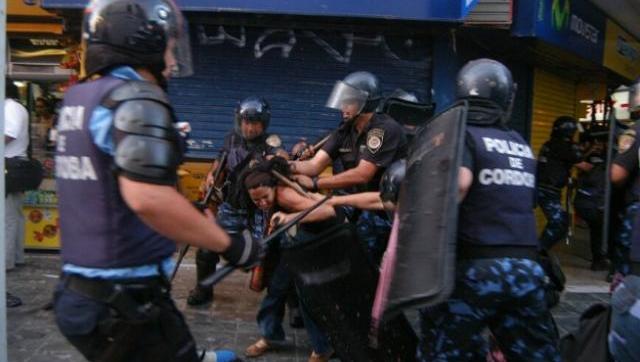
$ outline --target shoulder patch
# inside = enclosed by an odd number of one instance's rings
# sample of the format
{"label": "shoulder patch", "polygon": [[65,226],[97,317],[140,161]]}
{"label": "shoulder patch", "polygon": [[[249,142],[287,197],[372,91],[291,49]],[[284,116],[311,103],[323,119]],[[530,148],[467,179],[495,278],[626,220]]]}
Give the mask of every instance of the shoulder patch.
{"label": "shoulder patch", "polygon": [[369,151],[374,154],[380,149],[383,143],[385,131],[381,128],[374,128],[368,131],[367,136],[366,144]]}
{"label": "shoulder patch", "polygon": [[266,138],[265,143],[269,146],[275,148],[281,147],[282,143],[281,138],[277,135],[274,134],[270,135]]}

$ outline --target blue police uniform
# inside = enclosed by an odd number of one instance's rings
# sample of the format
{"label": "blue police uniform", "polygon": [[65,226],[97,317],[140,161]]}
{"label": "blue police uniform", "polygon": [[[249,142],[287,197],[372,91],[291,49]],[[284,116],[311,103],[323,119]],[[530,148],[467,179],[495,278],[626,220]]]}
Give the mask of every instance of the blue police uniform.
{"label": "blue police uniform", "polygon": [[623,212],[621,229],[615,239],[614,258],[614,268],[618,272],[626,276],[612,295],[611,330],[609,336],[609,349],[615,361],[626,362],[636,361],[640,359],[640,213],[640,176],[638,170],[638,154],[640,146],[637,137],[640,125],[637,122],[633,129],[625,134],[637,136],[630,148],[622,149],[613,162],[629,171],[629,180],[626,187],[626,206]]}
{"label": "blue police uniform", "polygon": [[[248,228],[256,240],[260,239],[263,233],[263,214],[259,212],[249,216],[243,205],[245,201],[240,199],[243,195],[237,181],[239,175],[251,161],[263,159],[266,155],[274,153],[276,149],[266,143],[269,137],[278,137],[265,133],[252,140],[246,140],[234,130],[225,136],[222,153],[227,152],[227,159],[224,170],[225,181],[223,187],[223,203],[219,205],[216,220],[219,225],[229,234],[239,233]],[[196,253],[197,280],[199,281],[214,273],[219,259],[218,254],[200,248]],[[191,305],[198,305],[212,300],[213,287],[204,288],[197,286],[189,295],[187,302]]]}
{"label": "blue police uniform", "polygon": [[540,237],[540,243],[542,247],[548,250],[559,241],[566,237],[568,230],[568,214],[563,208],[560,201],[562,189],[565,187],[570,176],[570,171],[574,164],[578,163],[582,160],[582,156],[578,146],[564,139],[553,137],[544,144],[540,151],[538,160],[537,179],[537,196],[538,204],[541,208],[547,220],[547,223]]}
{"label": "blue police uniform", "polygon": [[630,270],[629,254],[632,243],[632,237],[633,231],[636,226],[636,220],[640,210],[640,174],[638,170],[639,161],[638,154],[640,146],[637,135],[640,128],[640,124],[636,123],[631,130],[626,132],[627,135],[634,136],[634,141],[628,148],[620,149],[618,154],[613,161],[613,163],[625,169],[629,175],[628,180],[625,186],[624,207],[620,215],[621,221],[620,229],[614,239],[613,264],[615,271],[625,275],[629,274]]}
{"label": "blue police uniform", "polygon": [[640,226],[640,213],[635,213],[635,223],[631,235],[631,241],[628,268],[628,273],[612,294],[611,303],[612,310],[611,319],[611,327],[608,341],[609,343],[609,349],[615,361],[624,362],[640,361]]}
{"label": "blue police uniform", "polygon": [[606,164],[605,155],[598,153],[591,153],[584,161],[592,165],[592,169],[588,171],[581,171],[578,177],[578,185],[575,196],[573,201],[576,212],[589,226],[592,261],[593,259],[592,268],[598,268],[597,263],[604,261],[604,255],[602,242],[603,238],[604,212],[605,187],[606,179]]}
{"label": "blue police uniform", "polygon": [[[353,193],[378,190],[381,177],[388,166],[395,161],[406,157],[408,146],[407,138],[402,127],[389,116],[382,114],[374,114],[369,123],[360,133],[352,126],[340,129],[333,133],[322,149],[335,161],[340,165],[342,170],[348,170],[356,167],[361,160],[365,160],[375,164],[379,168],[370,182],[341,191]],[[363,211],[352,208],[345,208],[348,218],[355,223],[358,236],[368,249],[370,258],[374,264],[378,265],[386,248],[391,226],[391,222],[385,212]]]}
{"label": "blue police uniform", "polygon": [[454,291],[447,302],[422,310],[420,314],[421,341],[417,356],[424,361],[485,361],[488,348],[482,332],[488,326],[508,360],[529,361],[560,361],[556,345],[557,334],[545,300],[546,275],[537,261],[537,240],[533,210],[535,186],[535,160],[530,148],[520,135],[514,131],[492,126],[469,126],[466,135],[466,147],[463,166],[473,172],[473,182],[459,209],[458,234],[458,258]]}
{"label": "blue police uniform", "polygon": [[[58,326],[67,339],[89,360],[110,356],[110,360],[171,361],[199,361],[195,347],[195,343],[181,314],[176,308],[170,296],[170,286],[166,278],[173,267],[171,257],[176,248],[174,242],[152,230],[127,206],[120,193],[117,179],[113,172],[115,155],[114,134],[114,111],[119,105],[107,106],[105,100],[118,88],[141,78],[132,68],[123,66],[96,80],[79,84],[69,89],[65,97],[58,124],[59,139],[55,161],[60,215],[63,273],[54,297],[54,309]],[[179,137],[176,133],[168,138],[173,140],[174,157],[180,158]],[[175,184],[175,176],[165,184]],[[170,111],[168,104],[163,104],[164,109]]]}

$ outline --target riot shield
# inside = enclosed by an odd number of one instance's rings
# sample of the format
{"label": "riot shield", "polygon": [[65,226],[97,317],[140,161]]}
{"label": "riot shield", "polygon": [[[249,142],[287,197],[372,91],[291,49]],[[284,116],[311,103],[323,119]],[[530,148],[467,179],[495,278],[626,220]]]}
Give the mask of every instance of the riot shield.
{"label": "riot shield", "polygon": [[461,164],[468,104],[464,102],[459,102],[436,116],[416,135],[416,140],[408,158],[406,175],[400,191],[398,217],[400,222],[395,250],[387,249],[387,253],[392,253],[394,262],[384,265],[392,270],[383,270],[382,274],[385,278],[378,286],[387,288],[386,297],[382,302],[382,321],[387,320],[407,308],[423,307],[436,304],[447,299],[454,285],[455,255],[458,207],[458,170]]}
{"label": "riot shield", "polygon": [[353,225],[346,222],[332,227],[321,233],[305,237],[302,230],[298,229],[295,243],[282,243],[282,260],[295,277],[295,283],[300,297],[300,301],[310,316],[328,336],[333,347],[341,361],[367,362],[372,361],[390,362],[395,361],[414,361],[417,339],[413,330],[403,315],[391,320],[380,329],[377,348],[369,347],[368,334],[371,321],[371,310],[377,283],[377,272],[368,261],[365,247],[357,239]]}

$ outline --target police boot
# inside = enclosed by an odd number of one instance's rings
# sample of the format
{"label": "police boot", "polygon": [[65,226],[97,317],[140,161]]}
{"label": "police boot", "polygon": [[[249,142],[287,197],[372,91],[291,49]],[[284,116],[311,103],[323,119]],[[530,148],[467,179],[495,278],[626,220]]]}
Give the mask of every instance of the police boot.
{"label": "police boot", "polygon": [[[207,250],[199,249],[196,253],[196,260],[197,282],[199,283],[216,271],[216,265],[219,260],[218,255]],[[204,288],[199,286],[199,284],[192,290],[191,290],[187,299],[187,304],[191,306],[197,306],[209,303],[213,301],[213,288],[211,287]]]}

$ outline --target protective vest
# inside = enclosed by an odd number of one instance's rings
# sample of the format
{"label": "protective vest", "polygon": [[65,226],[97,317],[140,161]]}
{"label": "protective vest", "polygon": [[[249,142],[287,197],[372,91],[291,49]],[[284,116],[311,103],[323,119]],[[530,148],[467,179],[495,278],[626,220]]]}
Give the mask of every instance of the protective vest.
{"label": "protective vest", "polygon": [[535,172],[536,163],[530,147],[516,131],[487,127],[481,127],[469,125],[466,132],[467,141],[473,143],[472,153],[474,161],[473,182],[459,210],[458,231],[458,238],[462,244],[489,245],[532,246],[537,244],[534,212]]}
{"label": "protective vest", "polygon": [[561,139],[553,138],[545,143],[541,149],[538,160],[537,173],[538,184],[542,187],[546,187],[559,192],[562,188],[566,186],[573,164],[579,162],[581,156],[576,145]]}
{"label": "protective vest", "polygon": [[59,199],[60,223],[63,262],[85,267],[102,268],[115,268],[136,266],[157,263],[172,255],[175,250],[175,244],[170,240],[157,233],[144,224],[122,199],[116,176],[113,172],[113,157],[101,151],[94,143],[89,127],[93,111],[112,90],[125,81],[108,75],[97,80],[76,85],[69,89],[65,96],[58,123],[59,140],[55,159],[56,169],[56,182]]}

